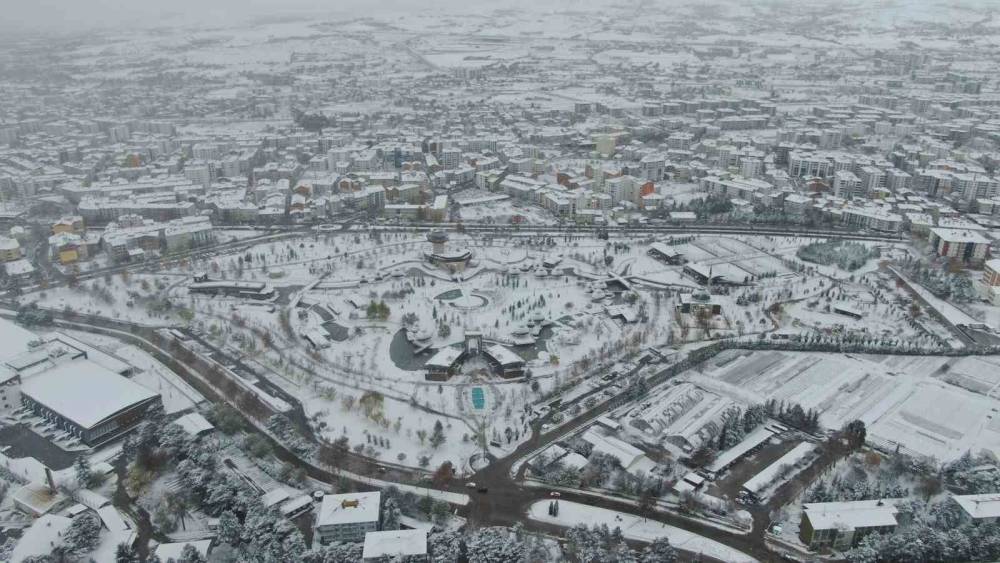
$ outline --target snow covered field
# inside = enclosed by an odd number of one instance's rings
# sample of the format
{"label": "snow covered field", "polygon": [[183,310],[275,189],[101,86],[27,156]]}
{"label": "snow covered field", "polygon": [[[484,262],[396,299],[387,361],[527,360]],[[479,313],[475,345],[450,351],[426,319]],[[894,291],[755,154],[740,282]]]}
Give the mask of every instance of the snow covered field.
{"label": "snow covered field", "polygon": [[666,524],[629,514],[567,501],[559,501],[559,511],[557,516],[548,515],[549,500],[535,502],[530,508],[528,515],[532,520],[569,527],[579,524],[593,525],[606,525],[610,528],[620,527],[625,538],[646,542],[650,542],[659,537],[667,537],[674,547],[690,552],[701,554],[730,563],[747,563],[756,561],[756,559],[716,541]]}
{"label": "snow covered field", "polygon": [[[1000,371],[1000,357],[949,358],[926,356],[894,356],[851,354],[802,353],[767,351],[748,353],[729,351],[716,358],[702,374],[690,372],[681,376],[699,386],[744,402],[762,402],[769,398],[802,404],[804,409],[818,409],[822,425],[836,429],[856,418],[867,423],[869,437],[885,444],[899,444],[922,455],[933,456],[942,461],[954,459],[966,451],[1000,450],[1000,425],[993,415],[1000,407],[997,378],[984,374]],[[733,356],[740,357],[722,364]]]}

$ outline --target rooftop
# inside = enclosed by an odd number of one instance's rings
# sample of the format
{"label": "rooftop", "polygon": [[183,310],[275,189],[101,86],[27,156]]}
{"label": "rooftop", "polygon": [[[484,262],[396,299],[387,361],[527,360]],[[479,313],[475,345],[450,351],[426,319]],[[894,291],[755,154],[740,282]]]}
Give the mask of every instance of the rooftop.
{"label": "rooftop", "polygon": [[964,243],[987,244],[991,242],[975,230],[961,229],[937,228],[932,228],[931,231],[935,236],[949,243]]}
{"label": "rooftop", "polygon": [[1000,517],[1000,493],[988,493],[984,494],[964,495],[953,495],[953,499],[972,519],[996,518]]}
{"label": "rooftop", "polygon": [[381,492],[371,492],[329,495],[324,496],[315,523],[315,527],[340,525],[342,524],[379,521],[380,515],[380,506]]}
{"label": "rooftop", "polygon": [[118,412],[137,404],[159,396],[158,394],[89,360],[82,359],[57,365],[45,372],[27,379],[22,386],[22,393],[85,429],[89,429]]}
{"label": "rooftop", "polygon": [[419,556],[427,554],[427,530],[401,530],[370,532],[366,533],[362,555],[364,559],[371,559],[383,557],[391,558],[405,556]]}
{"label": "rooftop", "polygon": [[877,500],[817,503],[803,503],[804,514],[808,517],[813,529],[843,529],[852,530],[860,528],[891,526],[897,525],[896,515],[898,512],[895,503],[906,499],[881,499]]}

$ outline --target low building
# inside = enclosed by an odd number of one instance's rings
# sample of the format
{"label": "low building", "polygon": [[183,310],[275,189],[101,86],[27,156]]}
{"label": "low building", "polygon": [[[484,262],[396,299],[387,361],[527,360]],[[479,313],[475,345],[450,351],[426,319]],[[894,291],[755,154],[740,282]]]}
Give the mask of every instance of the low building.
{"label": "low building", "polygon": [[261,282],[211,280],[205,275],[197,275],[188,287],[189,292],[202,294],[244,298],[259,300],[267,300],[275,297],[275,291],[272,285]]}
{"label": "low building", "polygon": [[72,520],[66,517],[48,514],[41,517],[34,521],[21,535],[10,555],[10,562],[15,563],[20,563],[26,560],[32,560],[37,557],[49,557],[63,542],[63,536],[69,530]]}
{"label": "low building", "polygon": [[670,221],[674,223],[691,223],[696,221],[697,217],[696,213],[692,212],[685,212],[670,212],[669,217]]}
{"label": "low building", "polygon": [[314,540],[324,545],[336,542],[363,542],[367,533],[377,531],[380,520],[380,512],[381,492],[376,492],[324,495],[315,520],[314,529]]}
{"label": "low building", "polygon": [[660,242],[655,242],[651,244],[647,253],[652,257],[670,264],[678,264],[682,262],[684,258],[683,254],[674,247]]}
{"label": "low building", "polygon": [[427,541],[427,531],[423,529],[415,529],[411,530],[400,530],[368,532],[365,536],[362,558],[366,562],[379,562],[387,560],[395,560],[404,558],[409,563],[419,563],[429,561]]}
{"label": "low building", "polygon": [[182,557],[184,549],[187,545],[191,545],[201,556],[204,560],[208,560],[212,542],[210,539],[185,542],[164,543],[157,546],[153,553],[162,561],[180,561],[184,560]]}
{"label": "low building", "polygon": [[679,302],[676,307],[678,312],[685,314],[689,314],[698,317],[705,315],[713,316],[722,314],[722,307],[720,303],[713,301],[710,295],[704,294],[682,294]]}
{"label": "low building", "polygon": [[592,427],[582,435],[582,439],[593,447],[593,451],[614,457],[629,474],[636,475],[640,473],[649,475],[656,466],[656,462],[646,456],[643,451],[630,444],[612,436],[601,434]]}
{"label": "low building", "polygon": [[876,500],[818,503],[803,503],[799,534],[801,542],[811,549],[829,549],[846,550],[857,545],[862,538],[873,533],[893,533],[898,525],[897,517],[898,513],[895,503],[904,499],[882,499]]}
{"label": "low building", "polygon": [[983,494],[961,495],[953,495],[951,498],[954,503],[958,505],[961,510],[962,518],[964,522],[978,525],[983,524],[994,524],[1000,521],[1000,493],[987,493]]}
{"label": "low building", "polygon": [[83,359],[60,364],[44,372],[26,379],[21,388],[21,401],[23,405],[88,445],[95,446],[117,437],[134,428],[148,415],[163,408],[160,395],[87,359]]}
{"label": "low building", "polygon": [[501,377],[506,378],[521,377],[524,373],[525,361],[516,353],[504,346],[497,344],[492,344],[482,348],[482,354],[495,373]]}

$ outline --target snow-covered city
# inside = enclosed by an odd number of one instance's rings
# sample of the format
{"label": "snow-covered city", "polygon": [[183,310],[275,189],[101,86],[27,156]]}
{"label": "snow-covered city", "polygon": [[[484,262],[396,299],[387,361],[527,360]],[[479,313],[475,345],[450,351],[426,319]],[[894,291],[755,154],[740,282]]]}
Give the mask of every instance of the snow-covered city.
{"label": "snow-covered city", "polygon": [[984,562],[1000,560],[1000,241],[1000,61],[998,0],[855,0],[843,2],[641,0],[467,1],[180,0],[170,7],[141,0],[42,0],[30,6],[0,6],[0,561],[19,563],[337,563]]}

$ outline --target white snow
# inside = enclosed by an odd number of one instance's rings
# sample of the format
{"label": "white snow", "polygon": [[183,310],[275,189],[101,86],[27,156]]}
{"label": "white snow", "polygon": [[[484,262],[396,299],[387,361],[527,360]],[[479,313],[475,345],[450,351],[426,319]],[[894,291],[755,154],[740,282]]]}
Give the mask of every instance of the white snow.
{"label": "white snow", "polygon": [[742,552],[711,539],[678,528],[630,514],[566,501],[559,501],[558,517],[548,515],[549,499],[533,503],[528,514],[532,520],[569,527],[579,524],[585,524],[589,526],[605,524],[611,528],[619,527],[626,538],[641,541],[650,542],[659,537],[667,537],[673,547],[690,552],[703,554],[730,563],[754,562],[757,560]]}

